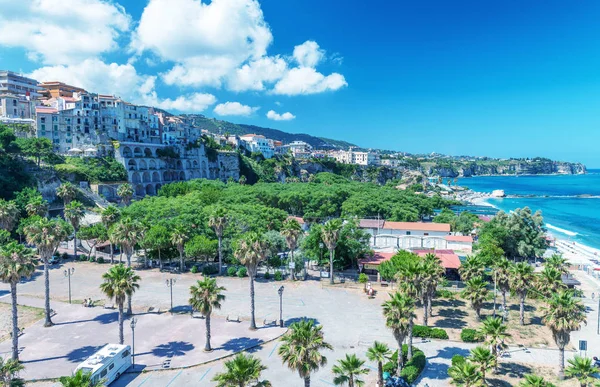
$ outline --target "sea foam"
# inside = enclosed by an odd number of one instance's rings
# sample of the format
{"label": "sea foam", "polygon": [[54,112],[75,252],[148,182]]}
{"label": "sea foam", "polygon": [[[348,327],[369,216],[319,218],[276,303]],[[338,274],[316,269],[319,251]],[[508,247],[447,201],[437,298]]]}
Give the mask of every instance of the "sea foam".
{"label": "sea foam", "polygon": [[554,230],[569,236],[574,236],[578,235],[578,233],[563,229],[552,225],[548,223],[546,223],[546,227],[550,229]]}

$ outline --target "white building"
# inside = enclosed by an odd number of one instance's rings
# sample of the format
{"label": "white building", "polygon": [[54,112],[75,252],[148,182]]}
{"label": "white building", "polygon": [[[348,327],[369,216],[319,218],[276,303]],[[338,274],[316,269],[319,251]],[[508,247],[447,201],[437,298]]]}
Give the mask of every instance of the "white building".
{"label": "white building", "polygon": [[40,92],[41,88],[36,80],[22,76],[11,71],[0,70],[0,94],[5,94],[7,93],[16,95],[29,96],[31,100],[39,98],[41,96]]}
{"label": "white building", "polygon": [[247,135],[240,136],[240,140],[248,151],[253,152],[261,152],[266,159],[272,158],[274,155],[274,150],[272,146],[272,142],[270,143],[268,139],[261,135],[253,134],[245,134]]}
{"label": "white building", "polygon": [[361,152],[353,151],[351,147],[349,151],[340,151],[333,153],[333,156],[338,162],[346,164],[354,164],[367,166],[370,165],[375,165],[379,164],[380,155],[374,152]]}

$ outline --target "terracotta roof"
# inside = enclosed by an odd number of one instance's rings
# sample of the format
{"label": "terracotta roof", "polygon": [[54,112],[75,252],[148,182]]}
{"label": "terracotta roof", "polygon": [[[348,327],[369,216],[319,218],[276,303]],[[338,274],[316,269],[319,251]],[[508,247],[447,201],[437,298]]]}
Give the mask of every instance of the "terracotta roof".
{"label": "terracotta roof", "polygon": [[360,265],[361,264],[378,265],[382,263],[391,259],[395,254],[396,253],[383,253],[377,252],[372,256],[368,256],[364,258],[359,260]]}
{"label": "terracotta roof", "polygon": [[383,228],[384,222],[384,220],[370,219],[361,219],[359,223],[359,227],[362,228],[372,228],[374,229],[379,228]]}
{"label": "terracotta roof", "polygon": [[[442,266],[446,269],[458,269],[461,265],[459,257],[450,250],[435,250],[435,255],[441,260]],[[429,253],[431,253],[434,251],[413,251],[420,256],[424,256]]]}
{"label": "terracotta roof", "polygon": [[288,216],[287,219],[294,219],[301,225],[305,224],[305,220],[304,222],[303,218],[294,216]]}
{"label": "terracotta roof", "polygon": [[440,223],[433,223],[411,222],[395,222],[385,221],[383,229],[400,230],[428,231],[450,232],[450,224]]}
{"label": "terracotta roof", "polygon": [[36,113],[46,113],[48,114],[57,113],[57,109],[51,107],[37,106],[35,110],[36,110]]}
{"label": "terracotta roof", "polygon": [[447,241],[460,242],[464,242],[473,243],[473,238],[470,236],[463,236],[453,235],[455,236],[448,235],[450,236],[445,236],[445,240]]}

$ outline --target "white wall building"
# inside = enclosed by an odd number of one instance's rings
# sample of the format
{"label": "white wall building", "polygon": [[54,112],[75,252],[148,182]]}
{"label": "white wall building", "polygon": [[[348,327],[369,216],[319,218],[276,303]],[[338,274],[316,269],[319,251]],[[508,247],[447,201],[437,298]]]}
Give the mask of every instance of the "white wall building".
{"label": "white wall building", "polygon": [[251,134],[240,136],[240,139],[243,143],[246,149],[251,152],[261,152],[266,159],[272,158],[274,155],[274,150],[271,143],[265,137],[261,135]]}

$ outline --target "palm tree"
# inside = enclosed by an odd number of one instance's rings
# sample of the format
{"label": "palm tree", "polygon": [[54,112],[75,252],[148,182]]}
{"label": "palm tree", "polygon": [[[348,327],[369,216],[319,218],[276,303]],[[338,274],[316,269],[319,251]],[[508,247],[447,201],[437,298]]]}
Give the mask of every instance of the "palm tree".
{"label": "palm tree", "polygon": [[545,381],[543,377],[531,374],[527,374],[524,376],[524,380],[522,380],[518,386],[519,387],[556,387],[555,385],[549,382]]}
{"label": "palm tree", "polygon": [[6,360],[0,357],[0,384],[4,387],[18,387],[25,386],[24,380],[18,377],[18,373],[25,368],[19,361],[14,359],[10,359]]}
{"label": "palm tree", "polygon": [[494,367],[495,361],[495,357],[493,353],[487,348],[482,346],[478,346],[472,350],[468,359],[473,363],[478,366],[481,376],[483,384],[485,384],[485,379],[486,373],[490,368]]}
{"label": "palm tree", "polygon": [[37,196],[28,202],[25,208],[28,216],[33,216],[37,215],[43,218],[47,214],[48,210],[48,203],[41,196]]}
{"label": "palm tree", "polygon": [[[298,239],[302,231],[301,225],[296,219],[290,218],[283,223],[283,227],[280,233],[286,238],[286,242],[291,254],[291,262],[294,262],[293,255],[295,250],[297,246]],[[296,271],[292,270],[292,275],[295,280],[295,272]]]}
{"label": "palm tree", "polygon": [[452,383],[458,386],[466,387],[470,387],[477,386],[481,385],[482,380],[482,376],[477,366],[468,361],[458,365],[452,366],[448,369],[448,375],[452,378]]}
{"label": "palm tree", "polygon": [[[423,260],[419,256],[414,256],[414,259],[408,259],[402,262],[395,277],[399,286],[400,292],[412,298],[415,306],[419,297],[421,297],[424,314],[424,325],[427,325],[427,313],[428,313],[426,300],[427,296],[427,289],[424,281],[425,273],[425,265]],[[411,360],[413,355],[412,349],[413,337],[413,330],[414,320],[413,316],[409,316],[408,343],[408,352],[407,354],[408,360]]]}
{"label": "palm tree", "polygon": [[121,184],[117,189],[117,195],[121,198],[122,202],[127,207],[130,203],[134,193],[133,187],[130,184],[126,183],[125,184]]}
{"label": "palm tree", "polygon": [[564,349],[570,341],[570,332],[580,329],[581,323],[586,323],[585,307],[581,302],[573,297],[572,292],[568,290],[553,294],[548,301],[548,306],[542,309],[543,321],[551,330],[555,341],[559,349],[559,377],[562,377],[564,373]]}
{"label": "palm tree", "polygon": [[510,276],[509,281],[511,289],[519,296],[520,308],[520,325],[524,325],[524,309],[525,299],[529,290],[532,288],[534,278],[533,267],[527,263],[523,262],[520,262],[513,265],[510,269]]}
{"label": "palm tree", "polygon": [[243,353],[238,353],[233,359],[225,362],[225,372],[216,374],[212,381],[217,382],[217,387],[248,387],[252,385],[256,387],[261,386],[270,386],[270,383],[266,381],[259,381],[262,372],[268,368],[263,365],[260,359],[256,358],[251,355],[247,355]]}
{"label": "palm tree", "polygon": [[[440,258],[434,254],[429,253],[424,256],[423,275],[422,280],[427,302],[427,316],[432,316],[432,301],[435,296],[437,290],[437,286],[444,277],[445,271],[444,267],[442,265]],[[424,325],[428,324],[424,313]]]}
{"label": "palm tree", "polygon": [[463,281],[467,282],[469,279],[477,277],[483,277],[485,266],[482,260],[477,256],[468,256],[464,262],[461,265],[459,269],[460,276]]}
{"label": "palm tree", "polygon": [[553,267],[558,270],[561,274],[565,274],[568,272],[568,268],[569,264],[567,259],[563,257],[559,254],[553,254],[552,256],[546,259],[545,264],[546,267]]}
{"label": "palm tree", "polygon": [[110,299],[115,301],[118,307],[119,339],[119,343],[123,344],[124,340],[123,331],[123,312],[125,299],[126,297],[130,300],[132,295],[139,287],[140,276],[136,275],[134,271],[130,267],[126,267],[119,263],[118,265],[111,267],[107,272],[102,275],[104,281],[100,286],[101,291]]}
{"label": "palm tree", "polygon": [[506,325],[502,322],[502,318],[498,317],[487,317],[483,322],[483,324],[479,331],[479,333],[485,338],[485,342],[490,346],[493,355],[496,360],[494,366],[497,370],[498,346],[505,347],[504,340],[512,336],[508,333],[508,329]]}
{"label": "palm tree", "polygon": [[183,272],[185,268],[184,263],[184,256],[183,256],[185,248],[185,244],[189,239],[189,235],[185,229],[181,226],[177,226],[171,235],[171,243],[175,246],[179,253],[180,259],[180,271]]}
{"label": "palm tree", "polygon": [[260,262],[266,259],[266,255],[269,249],[267,242],[261,235],[254,233],[248,233],[246,236],[239,240],[234,253],[235,257],[246,267],[249,276],[250,290],[250,301],[251,313],[250,330],[256,330],[255,315],[255,295],[254,282]]}
{"label": "palm tree", "polygon": [[411,320],[415,318],[414,311],[414,299],[408,295],[397,292],[390,295],[391,298],[382,304],[384,316],[386,320],[386,326],[391,329],[399,348],[398,351],[398,374],[402,371],[403,365],[402,345],[411,328]]}
{"label": "palm tree", "polygon": [[577,378],[580,383],[581,387],[591,386],[596,379],[593,375],[597,373],[597,368],[593,364],[591,359],[586,357],[581,357],[576,354],[573,359],[568,359],[569,366],[565,370],[565,374],[569,377],[573,377]]}
{"label": "palm tree", "polygon": [[73,200],[66,205],[64,212],[65,217],[70,223],[74,230],[74,258],[77,258],[77,237],[76,235],[79,229],[81,221],[85,215],[83,204],[76,200]]}
{"label": "palm tree", "polygon": [[57,196],[61,198],[63,201],[65,206],[72,200],[76,197],[77,192],[77,188],[72,184],[70,182],[66,182],[62,184],[56,189],[56,192]]}
{"label": "palm tree", "polygon": [[223,261],[222,252],[222,240],[225,228],[227,224],[227,214],[224,208],[218,206],[210,216],[208,221],[209,227],[213,228],[218,240],[218,248],[219,270],[219,274],[223,273],[222,272],[222,265]]}
{"label": "palm tree", "polygon": [[38,253],[44,264],[45,290],[45,321],[44,326],[49,327],[53,325],[51,320],[50,297],[49,270],[49,260],[54,252],[63,240],[64,241],[70,234],[70,225],[63,221],[56,219],[50,220],[43,218],[25,227],[25,233],[27,242],[36,246]]}
{"label": "palm tree", "polygon": [[[121,215],[119,209],[113,205],[109,205],[106,209],[102,211],[101,218],[102,223],[108,232],[113,225],[118,221]],[[111,264],[115,263],[114,262],[113,242],[109,238],[110,250],[110,254]]]}
{"label": "palm tree", "polygon": [[322,229],[322,238],[329,251],[330,255],[330,284],[334,284],[333,271],[333,265],[335,249],[339,238],[342,227],[342,223],[341,219],[332,219],[325,224]]}
{"label": "palm tree", "polygon": [[103,386],[106,380],[104,379],[96,381],[92,381],[92,374],[89,372],[84,372],[83,369],[80,369],[71,376],[64,376],[59,378],[59,381],[63,387],[98,387]]}
{"label": "palm tree", "polygon": [[300,377],[304,379],[304,387],[310,387],[310,377],[311,373],[315,372],[327,363],[327,358],[320,353],[323,349],[334,349],[329,343],[325,342],[321,326],[315,325],[314,320],[309,320],[303,319],[299,321],[291,324],[287,333],[281,339],[282,343],[278,350],[278,354],[281,358],[283,363],[287,365],[291,370],[297,371]]}
{"label": "palm tree", "polygon": [[372,344],[374,345],[368,349],[366,354],[367,358],[371,361],[377,362],[378,368],[378,387],[384,387],[383,372],[383,364],[388,361],[392,357],[392,352],[386,344],[376,341]]}
{"label": "palm tree", "polygon": [[550,297],[552,294],[556,293],[565,288],[565,286],[562,280],[562,273],[555,267],[546,265],[543,270],[536,275],[536,286],[538,291],[546,297]]}
{"label": "palm tree", "polygon": [[360,375],[367,374],[370,370],[367,368],[363,368],[365,361],[360,359],[354,354],[350,355],[346,354],[344,359],[340,359],[337,364],[333,366],[332,371],[335,376],[333,381],[335,385],[346,385],[349,387],[357,386],[358,387],[364,386],[365,381],[359,379]]}
{"label": "palm tree", "polygon": [[19,217],[19,209],[13,201],[7,201],[3,199],[0,199],[0,228],[7,231],[11,231],[16,224]]}
{"label": "palm tree", "polygon": [[508,315],[508,312],[506,300],[506,296],[510,291],[510,269],[512,264],[509,260],[503,257],[495,262],[494,270],[496,278],[496,282],[497,286],[502,294],[502,305],[504,317],[506,319]]}
{"label": "palm tree", "polygon": [[18,360],[18,320],[17,285],[23,277],[29,278],[35,271],[35,266],[33,258],[33,251],[25,246],[14,241],[0,247],[0,280],[6,283],[10,284],[12,313],[12,359]]}
{"label": "palm tree", "polygon": [[216,280],[207,276],[204,279],[197,281],[196,285],[192,285],[190,288],[190,296],[189,303],[192,308],[200,313],[205,317],[206,335],[205,351],[212,351],[210,342],[211,336],[211,332],[210,319],[213,309],[221,309],[221,304],[225,299],[225,295],[221,293],[226,290],[225,287],[218,286]]}
{"label": "palm tree", "polygon": [[472,306],[476,313],[477,319],[481,319],[481,309],[484,302],[488,294],[487,283],[482,277],[471,277],[466,283],[466,288],[462,291],[462,296],[470,301]]}

